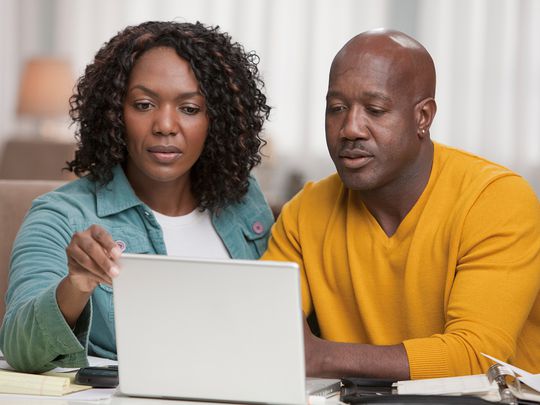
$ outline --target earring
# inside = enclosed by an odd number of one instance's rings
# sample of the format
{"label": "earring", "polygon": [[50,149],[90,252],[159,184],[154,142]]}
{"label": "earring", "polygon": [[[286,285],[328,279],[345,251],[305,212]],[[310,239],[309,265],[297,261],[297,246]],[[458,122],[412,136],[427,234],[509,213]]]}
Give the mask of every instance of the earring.
{"label": "earring", "polygon": [[426,133],[426,130],[425,129],[421,129],[421,133],[424,134]]}

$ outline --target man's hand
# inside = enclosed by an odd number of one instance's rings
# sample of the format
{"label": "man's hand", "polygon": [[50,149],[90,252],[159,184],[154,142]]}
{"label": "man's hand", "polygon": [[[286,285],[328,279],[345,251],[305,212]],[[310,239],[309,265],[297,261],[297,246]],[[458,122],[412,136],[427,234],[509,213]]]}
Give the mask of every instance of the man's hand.
{"label": "man's hand", "polygon": [[68,261],[68,274],[60,283],[57,289],[56,294],[58,305],[68,324],[73,328],[87,303],[93,291],[99,283],[112,284],[112,279],[119,274],[118,260],[122,253],[108,232],[98,225],[92,225],[87,230],[74,234],[70,243],[66,249],[66,253]]}
{"label": "man's hand", "polygon": [[313,334],[306,320],[304,320],[304,342],[305,350],[306,372],[306,376],[331,377],[324,374],[324,361],[325,357],[324,350],[326,345],[323,340]]}
{"label": "man's hand", "polygon": [[304,336],[306,371],[307,376],[336,378],[349,377],[359,377],[388,378],[397,380],[406,380],[410,378],[408,358],[404,346],[400,344],[388,346],[381,346],[353,343],[344,343],[328,341],[317,337],[312,333],[306,320],[304,320]]}

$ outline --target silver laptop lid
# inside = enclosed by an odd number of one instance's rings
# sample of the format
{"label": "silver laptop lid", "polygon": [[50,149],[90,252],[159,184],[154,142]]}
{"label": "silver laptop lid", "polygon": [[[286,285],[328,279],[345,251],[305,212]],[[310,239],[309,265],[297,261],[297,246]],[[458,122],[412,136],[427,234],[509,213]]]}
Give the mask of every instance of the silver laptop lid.
{"label": "silver laptop lid", "polygon": [[121,273],[113,282],[117,347],[120,375],[120,390],[127,395],[225,401],[294,404],[305,404],[305,373],[300,286],[298,267],[295,263],[231,260],[184,259],[164,256],[124,254],[121,259]]}

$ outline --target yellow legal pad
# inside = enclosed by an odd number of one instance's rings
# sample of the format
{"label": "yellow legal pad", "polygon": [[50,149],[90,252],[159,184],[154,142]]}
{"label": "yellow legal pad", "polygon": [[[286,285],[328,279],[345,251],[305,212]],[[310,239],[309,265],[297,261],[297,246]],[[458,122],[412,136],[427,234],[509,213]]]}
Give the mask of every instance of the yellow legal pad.
{"label": "yellow legal pad", "polygon": [[9,394],[41,395],[44,396],[59,396],[92,388],[93,387],[80,385],[72,383],[75,372],[71,373],[30,374],[4,370],[0,370],[0,393]]}

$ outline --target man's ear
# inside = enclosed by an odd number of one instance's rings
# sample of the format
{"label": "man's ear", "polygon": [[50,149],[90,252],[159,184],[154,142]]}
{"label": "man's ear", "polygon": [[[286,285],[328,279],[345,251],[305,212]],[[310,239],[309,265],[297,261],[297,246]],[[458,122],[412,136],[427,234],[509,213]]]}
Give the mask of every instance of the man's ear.
{"label": "man's ear", "polygon": [[417,124],[417,133],[420,138],[425,138],[423,137],[429,136],[429,130],[435,116],[437,107],[436,103],[433,97],[428,97],[418,102],[415,108],[415,112]]}

